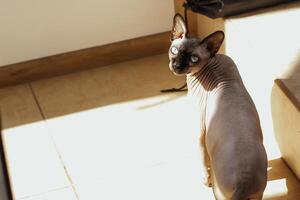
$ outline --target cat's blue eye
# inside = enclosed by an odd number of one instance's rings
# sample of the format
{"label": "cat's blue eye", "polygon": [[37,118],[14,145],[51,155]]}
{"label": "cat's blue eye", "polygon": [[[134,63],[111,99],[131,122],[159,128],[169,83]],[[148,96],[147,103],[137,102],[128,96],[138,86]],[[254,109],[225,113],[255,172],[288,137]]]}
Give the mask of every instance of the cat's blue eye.
{"label": "cat's blue eye", "polygon": [[190,58],[191,62],[196,63],[200,60],[199,59],[197,56],[192,55]]}
{"label": "cat's blue eye", "polygon": [[171,47],[171,53],[175,55],[179,54],[178,53],[178,49],[175,47]]}

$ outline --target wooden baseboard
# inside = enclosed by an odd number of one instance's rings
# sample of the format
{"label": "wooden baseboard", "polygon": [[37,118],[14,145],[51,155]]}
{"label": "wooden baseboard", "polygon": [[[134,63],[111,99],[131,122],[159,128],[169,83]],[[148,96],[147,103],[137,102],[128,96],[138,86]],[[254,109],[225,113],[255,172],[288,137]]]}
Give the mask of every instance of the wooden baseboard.
{"label": "wooden baseboard", "polygon": [[148,56],[166,53],[170,44],[170,32],[165,32],[157,34],[133,39],[132,39],[111,44],[75,51],[61,54],[38,59],[4,66],[0,67],[0,87],[18,84],[37,80],[54,76],[61,75],[87,69],[108,65],[130,60]]}

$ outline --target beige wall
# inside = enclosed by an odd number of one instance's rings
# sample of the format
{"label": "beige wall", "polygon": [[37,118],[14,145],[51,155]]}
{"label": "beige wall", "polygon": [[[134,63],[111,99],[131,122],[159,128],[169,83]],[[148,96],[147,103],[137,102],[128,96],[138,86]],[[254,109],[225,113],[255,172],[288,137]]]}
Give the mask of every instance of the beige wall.
{"label": "beige wall", "polygon": [[33,59],[75,50],[96,46],[138,37],[162,32],[170,30],[174,11],[174,4],[173,0],[120,0],[116,1],[102,0],[58,0],[46,1],[30,0],[22,1],[12,0],[8,1],[0,0],[0,66]]}

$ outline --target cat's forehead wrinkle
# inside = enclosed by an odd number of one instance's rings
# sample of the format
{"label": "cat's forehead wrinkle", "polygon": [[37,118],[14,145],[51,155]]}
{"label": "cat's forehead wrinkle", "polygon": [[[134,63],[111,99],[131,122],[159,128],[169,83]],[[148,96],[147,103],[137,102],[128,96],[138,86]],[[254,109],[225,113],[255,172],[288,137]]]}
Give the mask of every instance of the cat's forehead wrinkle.
{"label": "cat's forehead wrinkle", "polygon": [[198,45],[199,43],[199,39],[197,38],[190,38],[186,40],[185,39],[185,43],[192,45]]}
{"label": "cat's forehead wrinkle", "polygon": [[205,47],[206,46],[201,45],[199,46],[195,48],[194,48],[192,53],[201,57],[209,57],[209,53]]}
{"label": "cat's forehead wrinkle", "polygon": [[189,39],[185,41],[184,40],[184,45],[185,47],[188,51],[192,51],[199,46],[200,43],[198,39],[194,38],[190,39]]}

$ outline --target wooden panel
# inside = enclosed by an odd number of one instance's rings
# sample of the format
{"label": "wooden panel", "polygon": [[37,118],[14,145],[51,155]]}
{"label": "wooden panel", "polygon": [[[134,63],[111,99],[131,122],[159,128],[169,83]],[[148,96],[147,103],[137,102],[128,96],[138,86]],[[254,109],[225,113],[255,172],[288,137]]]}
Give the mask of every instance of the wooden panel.
{"label": "wooden panel", "polygon": [[221,18],[213,19],[207,17],[207,16],[198,14],[200,15],[197,16],[198,24],[198,36],[202,39],[203,39],[210,34],[216,31],[218,31],[220,30],[225,32],[225,39],[219,51],[219,53],[225,54],[225,45],[227,37],[227,33],[225,31],[225,19]]}
{"label": "wooden panel", "polygon": [[279,85],[280,81],[277,81],[272,90],[271,100],[272,114],[273,121],[275,134],[280,150],[285,161],[300,180],[300,159],[299,161],[300,151],[299,147],[300,143],[300,122],[299,124],[300,117],[300,113],[298,109],[295,105],[295,101],[291,100],[291,96],[287,95],[286,90],[281,87],[287,84],[283,84]]}
{"label": "wooden panel", "polygon": [[[188,11],[188,27],[190,32],[193,36],[197,36],[198,35],[197,24],[197,14],[191,11]],[[186,0],[174,0],[175,12],[178,13],[179,13],[184,16],[184,7],[182,6],[185,1]]]}
{"label": "wooden panel", "polygon": [[103,66],[125,61],[142,57],[160,54],[166,52],[169,46],[169,38],[170,32],[166,32],[158,34],[133,39],[102,46],[85,49],[52,56],[24,62],[0,67],[0,87],[17,84],[54,76],[91,68]]}
{"label": "wooden panel", "polygon": [[278,79],[274,81],[276,82],[275,83],[289,99],[298,110],[300,113],[300,91],[299,93],[300,85],[300,81],[296,79]]}

